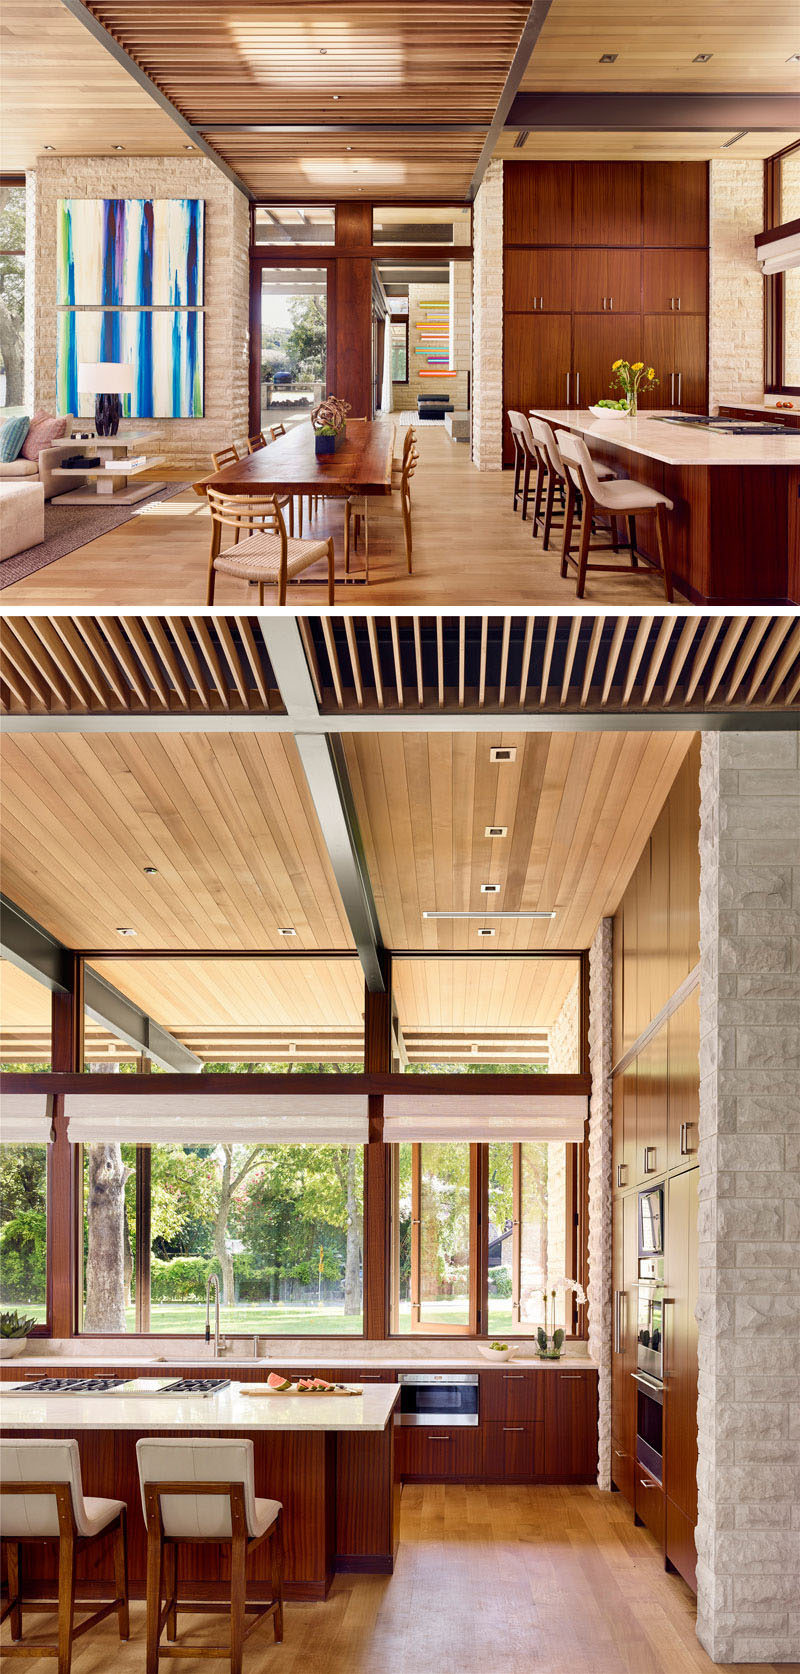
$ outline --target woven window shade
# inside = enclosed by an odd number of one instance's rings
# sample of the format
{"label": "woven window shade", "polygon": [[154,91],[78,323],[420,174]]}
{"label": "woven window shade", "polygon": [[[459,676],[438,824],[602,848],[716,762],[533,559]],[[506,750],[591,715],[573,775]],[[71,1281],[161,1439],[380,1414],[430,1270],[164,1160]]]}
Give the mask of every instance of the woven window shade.
{"label": "woven window shade", "polygon": [[65,1097],[65,1113],[69,1118],[69,1137],[72,1142],[97,1143],[121,1142],[147,1144],[312,1144],[363,1145],[368,1139],[367,1095],[358,1094],[326,1095],[199,1095],[195,1093],[94,1095],[80,1092]]}
{"label": "woven window shade", "polygon": [[536,1141],[580,1142],[584,1137],[584,1125],[588,1112],[588,1098],[584,1095],[526,1095],[488,1096],[484,1093],[449,1095],[434,1095],[409,1093],[387,1095],[384,1100],[384,1139],[386,1143],[433,1141],[466,1141],[474,1143]]}
{"label": "woven window shade", "polygon": [[51,1128],[51,1118],[48,1108],[48,1096],[44,1093],[14,1093],[4,1096],[0,1116],[0,1143],[49,1143],[52,1137]]}

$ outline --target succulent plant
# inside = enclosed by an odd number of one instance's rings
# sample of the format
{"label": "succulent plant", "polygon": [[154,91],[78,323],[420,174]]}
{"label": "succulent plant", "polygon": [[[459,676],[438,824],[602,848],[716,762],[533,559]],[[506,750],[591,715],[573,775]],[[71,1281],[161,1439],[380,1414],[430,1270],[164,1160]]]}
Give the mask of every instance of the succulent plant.
{"label": "succulent plant", "polygon": [[16,1339],[22,1337],[26,1337],[37,1321],[32,1318],[20,1318],[18,1311],[0,1313],[0,1337],[7,1339]]}

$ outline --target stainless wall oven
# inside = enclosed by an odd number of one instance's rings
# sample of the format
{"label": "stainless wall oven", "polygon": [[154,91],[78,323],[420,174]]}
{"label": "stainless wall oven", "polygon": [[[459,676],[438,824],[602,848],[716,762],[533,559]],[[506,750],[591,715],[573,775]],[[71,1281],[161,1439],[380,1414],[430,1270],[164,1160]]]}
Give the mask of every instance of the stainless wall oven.
{"label": "stainless wall oven", "polygon": [[434,1373],[422,1372],[401,1372],[398,1377],[400,1388],[400,1399],[396,1415],[396,1423],[403,1426],[477,1426],[479,1421],[479,1379],[477,1373]]}

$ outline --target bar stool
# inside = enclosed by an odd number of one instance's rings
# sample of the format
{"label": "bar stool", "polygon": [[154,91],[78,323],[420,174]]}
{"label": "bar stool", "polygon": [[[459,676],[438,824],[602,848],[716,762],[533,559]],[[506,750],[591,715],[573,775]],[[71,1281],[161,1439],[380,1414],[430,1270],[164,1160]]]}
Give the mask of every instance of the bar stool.
{"label": "bar stool", "polygon": [[[13,1643],[2,1647],[2,1658],[56,1658],[59,1674],[70,1674],[73,1643],[116,1609],[121,1641],[129,1638],[126,1524],[126,1505],[120,1500],[83,1496],[79,1451],[76,1440],[3,1440],[0,1445],[0,1537],[7,1561],[8,1599],[0,1615],[0,1621],[10,1618],[12,1641],[22,1641],[22,1611],[52,1611],[53,1604],[40,1600],[23,1602],[19,1576],[19,1546],[53,1538],[59,1541],[58,1601],[58,1644]],[[74,1627],[74,1609],[87,1610],[97,1601],[81,1602],[75,1596],[77,1554],[106,1533],[113,1536],[114,1584],[115,1596],[95,1610],[78,1626]]]}
{"label": "bar stool", "polygon": [[[213,1543],[231,1549],[230,1645],[198,1646],[194,1653],[201,1657],[230,1657],[231,1674],[241,1674],[244,1641],[264,1617],[272,1616],[275,1642],[283,1639],[283,1551],[280,1502],[255,1497],[253,1442],[245,1439],[171,1439],[150,1437],[137,1440],[136,1449],[148,1543],[146,1595],[147,1627],[146,1674],[157,1674],[160,1657],[186,1657],[194,1648],[189,1641],[176,1646],[178,1609],[227,1610],[226,1604],[177,1604],[177,1556],[180,1543]],[[269,1539],[271,1548],[272,1596],[269,1602],[248,1603],[246,1597],[246,1558]],[[245,1613],[255,1613],[256,1620],[245,1629]],[[164,1626],[169,1644],[160,1643]]]}
{"label": "bar stool", "polygon": [[[590,543],[592,520],[596,507],[615,517],[627,517],[630,538],[631,570],[637,570],[635,514],[646,511],[655,511],[658,549],[666,599],[670,603],[673,598],[666,512],[673,509],[671,500],[657,491],[634,480],[601,481],[587,446],[581,438],[565,430],[557,430],[556,439],[562,456],[569,468],[569,493],[565,520],[561,572],[562,578],[567,576],[569,562],[577,568],[576,597],[584,597],[587,570],[630,573],[626,565],[588,564],[588,551],[606,549]],[[571,555],[571,540],[576,490],[583,498],[578,558]]]}
{"label": "bar stool", "polygon": [[[530,419],[530,429],[537,459],[537,475],[534,504],[533,535],[537,535],[541,512],[541,500],[543,488],[545,493],[543,538],[542,543],[544,550],[548,550],[550,533],[553,520],[553,505],[556,487],[560,493],[565,512],[570,486],[566,467],[559,451],[553,430],[547,422],[532,415]],[[598,464],[595,468],[600,480],[610,480],[616,475],[611,467]],[[615,520],[611,518],[612,549],[617,551],[617,537]]]}
{"label": "bar stool", "polygon": [[[508,410],[508,416],[515,452],[513,499],[513,510],[517,511],[517,502],[521,491],[522,499],[522,520],[526,520],[531,470],[536,460],[536,456],[530,424],[526,415],[516,410]],[[523,483],[520,489],[520,477]]]}

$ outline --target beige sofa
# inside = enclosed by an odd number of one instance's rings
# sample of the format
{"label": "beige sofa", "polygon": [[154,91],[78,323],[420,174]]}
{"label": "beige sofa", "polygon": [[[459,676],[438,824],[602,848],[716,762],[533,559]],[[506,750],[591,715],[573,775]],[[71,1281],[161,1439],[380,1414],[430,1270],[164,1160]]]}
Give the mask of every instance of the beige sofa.
{"label": "beige sofa", "polygon": [[66,422],[66,433],[64,438],[43,449],[35,461],[20,457],[9,463],[0,463],[0,483],[11,481],[41,482],[44,487],[44,500],[50,500],[54,495],[84,486],[87,479],[81,476],[61,478],[52,475],[64,457],[83,451],[91,456],[91,443],[73,439],[71,432],[77,427],[87,428],[87,420],[79,421],[68,415]]}
{"label": "beige sofa", "polygon": [[18,476],[15,481],[0,481],[0,562],[42,542],[44,538],[44,491],[41,480]]}

